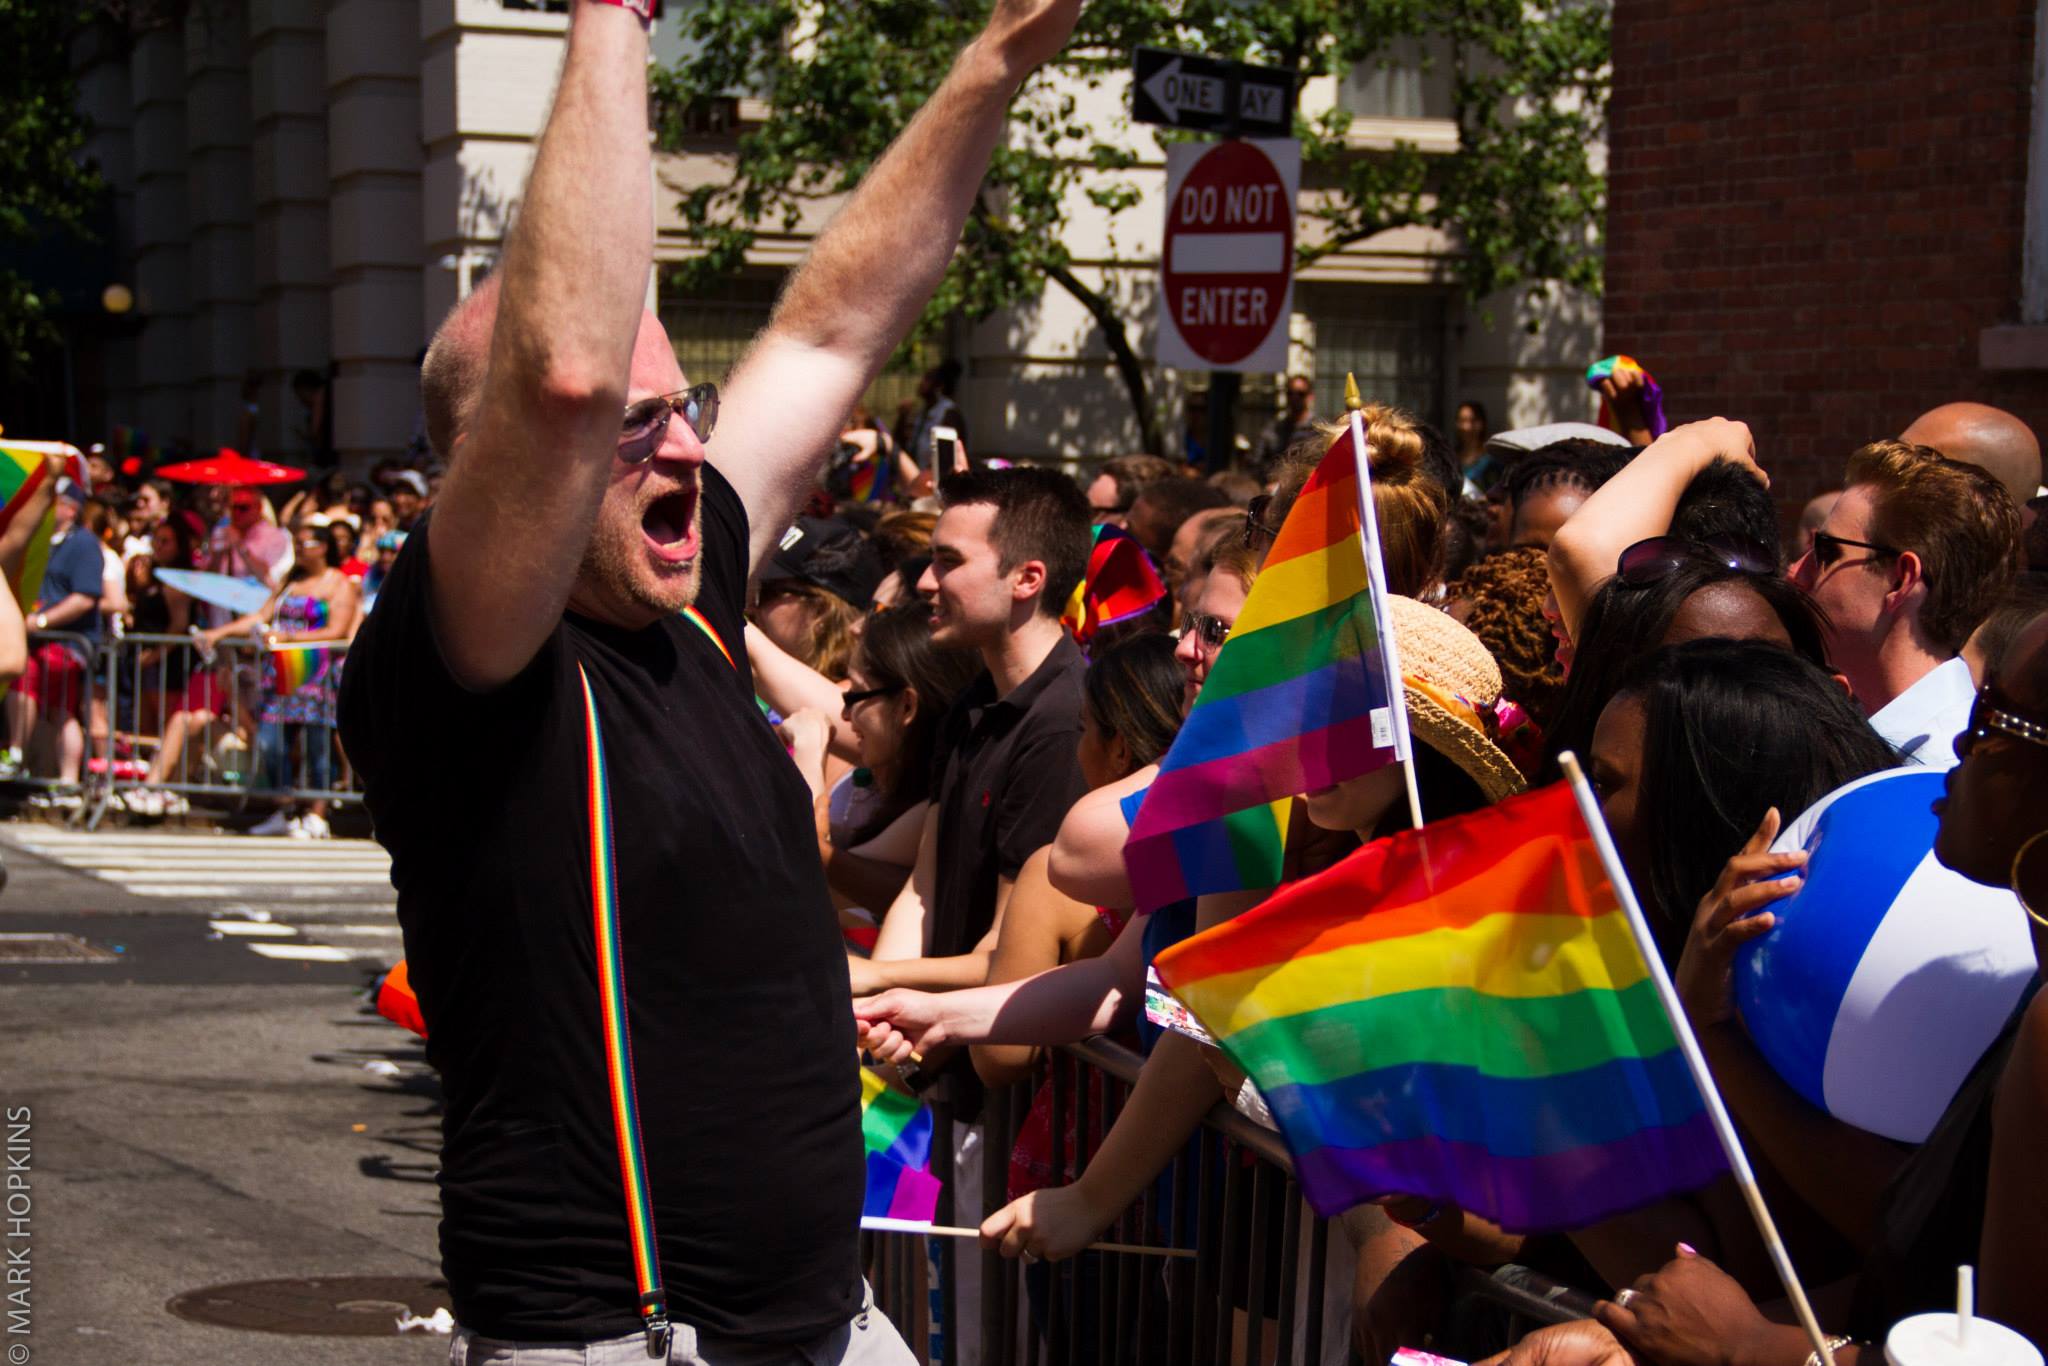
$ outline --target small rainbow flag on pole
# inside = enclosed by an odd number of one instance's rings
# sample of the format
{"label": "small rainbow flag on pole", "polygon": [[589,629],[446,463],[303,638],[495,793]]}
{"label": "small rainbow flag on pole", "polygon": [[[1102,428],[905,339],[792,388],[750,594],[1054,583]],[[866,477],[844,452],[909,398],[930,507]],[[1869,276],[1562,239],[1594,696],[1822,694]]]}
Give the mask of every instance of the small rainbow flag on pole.
{"label": "small rainbow flag on pole", "polygon": [[1378,1196],[1404,1194],[1449,1203],[1522,1233],[1574,1229],[1710,1182],[1729,1164],[1650,967],[1569,786],[1559,784],[1468,815],[1374,842],[1325,872],[1284,889],[1255,910],[1160,954],[1157,972],[1261,1090],[1290,1148],[1306,1198],[1326,1217]]}
{"label": "small rainbow flag on pole", "polygon": [[325,643],[279,646],[269,652],[275,679],[274,695],[278,697],[289,696],[306,683],[319,671],[325,654],[331,647]]}
{"label": "small rainbow flag on pole", "polygon": [[862,1126],[868,1173],[862,1215],[930,1223],[934,1216],[942,1183],[928,1171],[933,1129],[931,1113],[917,1100],[889,1088],[883,1078],[870,1069],[862,1068]]}
{"label": "small rainbow flag on pole", "polygon": [[1060,619],[1072,630],[1078,643],[1085,647],[1101,628],[1125,621],[1149,611],[1168,594],[1143,546],[1125,529],[1101,523],[1094,528],[1092,549],[1085,576],[1075,589]]}
{"label": "small rainbow flag on pole", "polygon": [[1362,485],[1355,424],[1336,439],[1289,513],[1245,604],[1133,823],[1124,856],[1139,908],[1149,910],[1200,894],[1275,886],[1280,881],[1288,802],[1293,795],[1339,783],[1405,757],[1392,708],[1405,704],[1389,682],[1358,509],[1369,497],[1369,468]]}

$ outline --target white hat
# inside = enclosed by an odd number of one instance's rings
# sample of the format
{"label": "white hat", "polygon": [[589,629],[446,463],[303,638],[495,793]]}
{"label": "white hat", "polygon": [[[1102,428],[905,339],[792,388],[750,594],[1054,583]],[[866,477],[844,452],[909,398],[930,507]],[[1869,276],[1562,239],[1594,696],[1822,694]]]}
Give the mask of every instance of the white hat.
{"label": "white hat", "polygon": [[1565,440],[1586,440],[1623,448],[1632,448],[1634,444],[1625,437],[1609,429],[1585,422],[1559,422],[1495,433],[1485,442],[1485,449],[1490,452],[1513,454],[1527,453]]}

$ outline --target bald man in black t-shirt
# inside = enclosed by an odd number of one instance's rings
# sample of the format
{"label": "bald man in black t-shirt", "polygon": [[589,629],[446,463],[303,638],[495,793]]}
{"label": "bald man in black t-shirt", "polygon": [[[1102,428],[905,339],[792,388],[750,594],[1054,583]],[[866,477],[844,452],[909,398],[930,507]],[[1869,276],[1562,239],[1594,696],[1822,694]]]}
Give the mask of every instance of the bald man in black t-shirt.
{"label": "bald man in black t-shirt", "polygon": [[[450,468],[438,503],[399,557],[350,656],[340,726],[392,865],[411,971],[445,1092],[442,1257],[469,1364],[551,1360],[547,1347],[578,1343],[576,1360],[646,1359],[907,1362],[908,1349],[865,1300],[855,1244],[864,1172],[847,970],[815,846],[806,789],[753,704],[740,620],[747,578],[792,521],[851,407],[910,328],[947,264],[1018,83],[1066,40],[1079,0],[1000,0],[995,17],[819,240],[724,394],[689,385],[644,298],[653,249],[645,4],[576,0],[557,98],[500,268],[441,327],[421,371],[427,433]],[[638,1124],[617,1122],[598,968],[615,922]],[[635,1129],[643,1151],[656,1277],[640,1270],[622,1167]]]}

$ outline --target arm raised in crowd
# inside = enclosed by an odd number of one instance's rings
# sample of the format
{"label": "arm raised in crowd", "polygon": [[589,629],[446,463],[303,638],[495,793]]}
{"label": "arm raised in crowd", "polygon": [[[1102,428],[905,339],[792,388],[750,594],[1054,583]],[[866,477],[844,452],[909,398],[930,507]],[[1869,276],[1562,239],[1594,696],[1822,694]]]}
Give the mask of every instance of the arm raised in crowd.
{"label": "arm raised in crowd", "polygon": [[762,336],[731,376],[710,458],[738,490],[747,508],[752,530],[752,564],[759,565],[792,520],[851,408],[911,328],[944,273],[1002,128],[1007,107],[1027,75],[1062,47],[1079,13],[1080,0],[1000,0],[985,31],[962,51],[947,77],[817,240],[806,262],[791,280]]}
{"label": "arm raised in crowd", "polygon": [[830,751],[844,759],[858,759],[858,742],[843,714],[844,694],[839,685],[786,652],[750,621],[744,627],[745,647],[758,695],[784,716],[791,716],[807,708],[823,713],[831,725]]}
{"label": "arm raised in crowd", "polygon": [[[618,5],[576,0],[562,77],[519,212],[491,285],[499,293],[481,395],[452,448],[449,471],[430,524],[434,615],[446,662],[459,681],[475,689],[500,685],[523,669],[561,618],[612,470],[652,257],[653,208],[647,117],[648,33],[638,16]],[[489,311],[479,307],[474,326],[490,327]]]}
{"label": "arm raised in crowd", "polygon": [[1744,466],[1768,488],[1769,478],[1756,463],[1752,436],[1746,424],[1714,417],[1672,429],[1646,449],[1586,500],[1557,533],[1548,551],[1551,583],[1566,630],[1576,636],[1595,591],[1615,572],[1620,553],[1636,542],[1668,532],[1682,494],[1693,478],[1720,457]]}

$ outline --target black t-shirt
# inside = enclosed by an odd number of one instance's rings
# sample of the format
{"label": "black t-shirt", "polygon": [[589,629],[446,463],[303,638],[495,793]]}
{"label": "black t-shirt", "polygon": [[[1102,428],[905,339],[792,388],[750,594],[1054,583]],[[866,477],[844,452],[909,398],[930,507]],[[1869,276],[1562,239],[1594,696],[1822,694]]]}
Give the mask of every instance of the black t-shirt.
{"label": "black t-shirt", "polygon": [[[930,954],[941,958],[970,953],[992,924],[1000,877],[1014,880],[1027,858],[1053,840],[1065,815],[1086,790],[1076,751],[1081,725],[1082,681],[1088,662],[1071,637],[1064,635],[1036,670],[1006,696],[996,699],[993,677],[984,670],[953,704],[941,727],[934,791],[938,811],[937,856]],[[956,1119],[971,1120],[979,1111],[980,1087],[963,1054],[947,1074]]]}
{"label": "black t-shirt", "polygon": [[414,535],[396,562],[350,654],[339,724],[392,867],[408,960],[444,1089],[441,1250],[456,1315],[465,1327],[496,1339],[581,1341],[632,1333],[640,1324],[607,1080],[595,968],[583,675],[590,681],[609,769],[625,985],[648,1173],[671,1316],[715,1333],[771,1342],[802,1341],[848,1322],[861,1308],[856,1235],[864,1181],[854,1034],[843,946],[818,860],[806,787],[756,707],[741,645],[748,534],[745,510],[730,485],[708,466],[703,473],[703,585],[697,606],[739,662],[682,617],[630,632],[568,613],[530,665],[509,684],[480,696],[453,682],[436,642],[429,604],[429,536]]}

